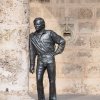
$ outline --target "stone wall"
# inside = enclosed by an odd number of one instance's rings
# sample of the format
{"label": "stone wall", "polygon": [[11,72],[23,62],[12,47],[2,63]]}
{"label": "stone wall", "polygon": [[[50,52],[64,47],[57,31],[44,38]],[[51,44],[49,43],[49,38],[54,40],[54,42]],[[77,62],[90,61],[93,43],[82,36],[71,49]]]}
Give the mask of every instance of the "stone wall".
{"label": "stone wall", "polygon": [[[62,55],[60,55],[56,56],[57,73],[57,77],[56,81],[57,85],[57,93],[60,94],[72,93],[89,94],[100,94],[100,45],[100,0],[31,0],[30,3],[30,32],[34,31],[33,23],[34,18],[38,17],[42,17],[45,19],[46,23],[46,27],[47,29],[51,29],[55,31],[59,34],[63,36],[64,26],[65,22],[67,23],[72,32],[71,38],[70,36],[66,36],[64,37],[66,41],[66,46],[65,50]],[[36,93],[36,89],[35,74],[34,75],[30,74],[29,88],[31,93]],[[45,92],[48,93],[48,78],[45,74],[44,83]],[[70,19],[65,21],[65,17]]]}
{"label": "stone wall", "polygon": [[28,43],[29,25],[29,1],[27,0],[1,0],[0,3],[0,93],[3,92],[15,93],[22,94],[28,92]]}

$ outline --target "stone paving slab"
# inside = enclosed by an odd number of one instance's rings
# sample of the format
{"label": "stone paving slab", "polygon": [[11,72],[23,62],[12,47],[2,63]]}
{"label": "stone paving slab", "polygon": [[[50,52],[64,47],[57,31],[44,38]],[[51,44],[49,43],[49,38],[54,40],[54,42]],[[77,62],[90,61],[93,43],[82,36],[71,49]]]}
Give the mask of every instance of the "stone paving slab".
{"label": "stone paving slab", "polygon": [[[57,100],[100,100],[100,96],[84,95],[58,95],[57,98]],[[37,97],[37,95],[31,95],[33,96],[26,95],[22,96],[14,95],[10,95],[0,94],[0,100],[38,100]],[[46,95],[46,100],[50,100],[48,98],[48,95]]]}
{"label": "stone paving slab", "polygon": [[[57,98],[57,100],[100,100],[100,96],[86,95],[58,95]],[[36,95],[33,96],[35,100],[38,100]],[[46,100],[49,100],[48,97],[49,96],[46,96]]]}
{"label": "stone paving slab", "polygon": [[91,96],[87,95],[89,96],[85,95],[66,95],[62,96],[58,96],[58,99],[56,100],[100,100],[100,96]]}
{"label": "stone paving slab", "polygon": [[16,95],[4,94],[0,94],[0,100],[36,100],[34,98],[28,95],[22,95],[24,96]]}

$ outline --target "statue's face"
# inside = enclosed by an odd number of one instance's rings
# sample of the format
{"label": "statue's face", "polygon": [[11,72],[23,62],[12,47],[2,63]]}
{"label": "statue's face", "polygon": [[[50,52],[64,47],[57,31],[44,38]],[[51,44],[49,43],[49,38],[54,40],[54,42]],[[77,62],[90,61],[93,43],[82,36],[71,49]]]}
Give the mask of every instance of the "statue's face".
{"label": "statue's face", "polygon": [[37,20],[34,24],[34,26],[37,32],[38,31],[39,31],[43,29],[44,27],[43,23],[44,24],[41,20]]}

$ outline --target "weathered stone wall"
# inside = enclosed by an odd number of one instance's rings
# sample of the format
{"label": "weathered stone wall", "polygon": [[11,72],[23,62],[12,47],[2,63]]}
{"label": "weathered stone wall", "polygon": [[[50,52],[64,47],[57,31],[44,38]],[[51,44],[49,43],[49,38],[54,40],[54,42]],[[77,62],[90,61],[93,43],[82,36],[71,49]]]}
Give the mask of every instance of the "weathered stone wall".
{"label": "weathered stone wall", "polygon": [[28,92],[28,43],[29,25],[29,1],[27,0],[0,0],[0,92],[20,93],[24,93]]}
{"label": "weathered stone wall", "polygon": [[[63,30],[63,25],[65,22],[64,17],[69,17],[69,21],[67,21],[73,33],[71,37],[64,37],[66,40],[66,46],[65,50],[62,55],[60,55],[56,56],[57,68],[57,81],[56,79],[57,87],[57,93],[60,94],[72,93],[91,94],[100,94],[100,46],[100,0],[51,0],[48,2],[49,0],[39,0],[42,1],[43,2],[38,3],[35,1],[40,1],[38,0],[31,0],[30,5],[30,21],[31,25],[30,27],[31,31],[34,31],[33,25],[32,23],[34,18],[37,17],[42,17],[45,19],[46,23],[47,29],[52,29],[58,33],[58,34],[62,35],[64,28]],[[30,74],[30,91],[34,93],[36,93],[36,89],[35,74],[33,75]],[[44,82],[44,84],[45,92],[48,93],[48,84],[47,79],[48,81],[47,75],[45,75]],[[45,2],[44,3],[43,1],[47,1]]]}

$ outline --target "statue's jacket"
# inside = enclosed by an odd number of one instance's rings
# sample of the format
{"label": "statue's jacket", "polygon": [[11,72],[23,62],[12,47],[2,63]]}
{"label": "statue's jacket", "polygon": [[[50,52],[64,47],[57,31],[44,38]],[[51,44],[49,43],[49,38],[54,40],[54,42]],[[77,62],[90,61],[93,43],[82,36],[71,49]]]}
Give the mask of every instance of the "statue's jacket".
{"label": "statue's jacket", "polygon": [[[63,52],[65,45],[65,40],[60,36],[53,31],[51,30],[44,30],[43,32],[39,33],[36,31],[35,32],[30,34],[29,37],[29,49],[30,59],[30,63],[31,65],[35,65],[35,60],[37,54],[38,56],[38,61],[52,63],[55,61],[54,56],[61,53],[62,52]],[[56,51],[55,48],[56,47],[55,44],[58,44]]]}

